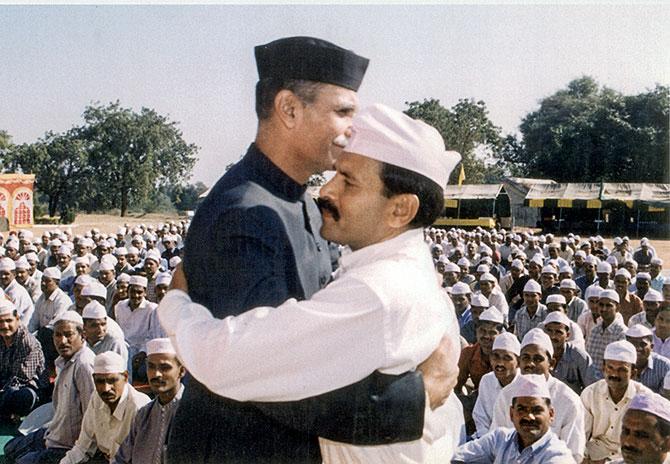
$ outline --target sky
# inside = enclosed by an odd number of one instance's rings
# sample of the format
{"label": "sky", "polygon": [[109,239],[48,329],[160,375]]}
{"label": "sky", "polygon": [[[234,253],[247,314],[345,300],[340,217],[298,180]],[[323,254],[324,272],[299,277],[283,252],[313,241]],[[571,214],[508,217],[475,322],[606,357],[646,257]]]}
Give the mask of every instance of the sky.
{"label": "sky", "polygon": [[362,106],[379,102],[404,111],[406,103],[434,97],[449,108],[462,97],[485,101],[492,121],[506,133],[516,132],[523,117],[538,108],[538,102],[584,74],[624,94],[638,94],[659,84],[670,85],[670,2],[658,4],[539,5],[519,4],[490,5],[462,4],[420,5],[386,4],[356,5],[96,5],[0,5],[0,130],[6,130],[16,143],[31,143],[48,131],[62,132],[82,123],[81,115],[88,104],[116,102],[136,110],[148,106],[178,122],[185,140],[200,147],[191,182],[201,181],[210,186],[223,174],[226,165],[239,159],[253,140],[257,123],[254,111],[254,86],[257,79],[253,47],[284,36],[307,35],[324,38],[370,59],[368,71],[358,94]]}

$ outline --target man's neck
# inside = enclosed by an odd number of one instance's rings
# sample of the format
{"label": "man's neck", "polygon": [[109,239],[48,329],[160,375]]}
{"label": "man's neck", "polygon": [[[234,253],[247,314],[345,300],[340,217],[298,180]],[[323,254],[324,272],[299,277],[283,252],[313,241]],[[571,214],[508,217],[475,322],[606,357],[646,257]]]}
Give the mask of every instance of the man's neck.
{"label": "man's neck", "polygon": [[290,147],[279,134],[279,130],[273,128],[271,123],[259,123],[258,131],[255,142],[256,147],[276,166],[283,172],[297,183],[302,185],[306,183],[309,178],[313,173],[305,164],[304,160],[300,160],[293,156],[292,151]]}
{"label": "man's neck", "polygon": [[16,333],[18,332],[14,332],[12,335],[8,336],[3,336],[2,339],[6,347],[10,347],[13,343],[16,337]]}
{"label": "man's neck", "polygon": [[614,390],[610,387],[608,387],[608,390],[614,404],[618,404],[623,398],[627,390],[629,384],[625,384],[627,385],[621,389]]}
{"label": "man's neck", "polygon": [[180,383],[177,387],[169,391],[162,393],[158,394],[157,396],[159,404],[163,406],[171,402],[176,396],[179,391],[180,385]]}

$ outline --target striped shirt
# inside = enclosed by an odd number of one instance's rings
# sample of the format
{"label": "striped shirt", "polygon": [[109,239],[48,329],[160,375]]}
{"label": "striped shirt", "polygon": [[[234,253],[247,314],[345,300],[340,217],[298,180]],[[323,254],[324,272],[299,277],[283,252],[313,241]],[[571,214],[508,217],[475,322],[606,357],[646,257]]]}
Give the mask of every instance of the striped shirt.
{"label": "striped shirt", "polygon": [[642,371],[638,373],[638,381],[656,393],[660,393],[661,387],[662,389],[664,379],[667,373],[670,372],[670,360],[657,354],[652,352],[648,359],[647,366]]}
{"label": "striped shirt", "polygon": [[532,329],[540,326],[540,325],[544,320],[547,314],[547,307],[542,304],[538,304],[538,307],[535,313],[532,317],[529,315],[527,307],[524,304],[515,316],[515,333],[520,341],[522,340],[525,334]]}
{"label": "striped shirt", "polygon": [[602,327],[602,319],[599,319],[597,323],[591,331],[586,343],[586,351],[592,357],[594,375],[596,379],[603,379],[602,367],[605,349],[609,343],[621,340],[625,340],[625,334],[627,327],[621,319],[616,318],[611,324],[605,328]]}

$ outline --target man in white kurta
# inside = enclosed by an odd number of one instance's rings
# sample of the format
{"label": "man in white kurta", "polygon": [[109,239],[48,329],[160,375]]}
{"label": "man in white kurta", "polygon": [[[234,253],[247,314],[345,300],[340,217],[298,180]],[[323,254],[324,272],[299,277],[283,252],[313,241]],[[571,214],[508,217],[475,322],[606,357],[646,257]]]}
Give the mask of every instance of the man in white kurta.
{"label": "man in white kurta", "polygon": [[[277,308],[260,307],[237,316],[218,320],[205,308],[192,302],[184,291],[172,290],[163,298],[158,311],[161,323],[190,373],[215,393],[240,401],[292,401],[314,396],[357,382],[376,370],[386,374],[399,374],[414,369],[431,354],[444,336],[454,345],[450,362],[454,366],[458,356],[458,327],[453,306],[440,287],[430,254],[423,240],[422,226],[410,225],[415,213],[397,221],[379,211],[400,211],[389,205],[401,199],[414,201],[401,194],[388,197],[381,195],[380,161],[421,174],[438,185],[445,184],[457,156],[445,152],[441,136],[435,130],[396,111],[377,105],[354,118],[354,135],[344,154],[336,162],[337,174],[322,190],[324,225],[321,231],[324,238],[350,246],[354,251],[343,256],[332,283],[305,301],[289,300]],[[428,462],[449,459],[454,435],[462,428],[450,413],[457,409],[452,394],[445,404],[435,409],[426,408],[424,433],[422,439],[392,445],[359,447],[321,439],[322,455],[325,463],[354,462],[379,463],[400,462]],[[389,230],[389,223],[400,225]]]}
{"label": "man in white kurta", "polygon": [[[547,379],[547,387],[551,394],[551,403],[555,409],[555,417],[551,428],[568,446],[571,451],[576,462],[582,462],[585,444],[584,423],[584,413],[579,396],[565,384],[550,375],[549,371],[550,361],[553,356],[553,348],[550,338],[538,327],[528,332],[521,343],[520,365],[522,374],[543,374]],[[508,411],[512,403],[512,390],[509,385],[500,392],[496,401],[491,430],[500,427],[513,427]],[[534,359],[538,356],[542,356],[544,360]]]}

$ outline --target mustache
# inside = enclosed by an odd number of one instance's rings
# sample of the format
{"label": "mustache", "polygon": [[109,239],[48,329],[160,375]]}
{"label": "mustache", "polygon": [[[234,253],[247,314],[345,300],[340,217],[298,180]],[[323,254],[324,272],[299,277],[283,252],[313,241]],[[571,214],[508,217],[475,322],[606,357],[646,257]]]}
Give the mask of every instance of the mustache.
{"label": "mustache", "polygon": [[538,422],[529,420],[523,419],[520,421],[520,425],[523,426],[527,426],[525,425],[532,426],[538,426]]}
{"label": "mustache", "polygon": [[629,453],[639,453],[639,450],[640,449],[629,446],[622,446],[621,448],[622,452],[625,451]]}
{"label": "mustache", "polygon": [[609,380],[618,382],[621,381],[621,378],[616,376],[608,376],[607,379]]}
{"label": "mustache", "polygon": [[322,197],[317,198],[317,205],[322,212],[325,211],[329,212],[333,217],[335,221],[339,221],[340,217],[339,212],[334,204],[327,199]]}

